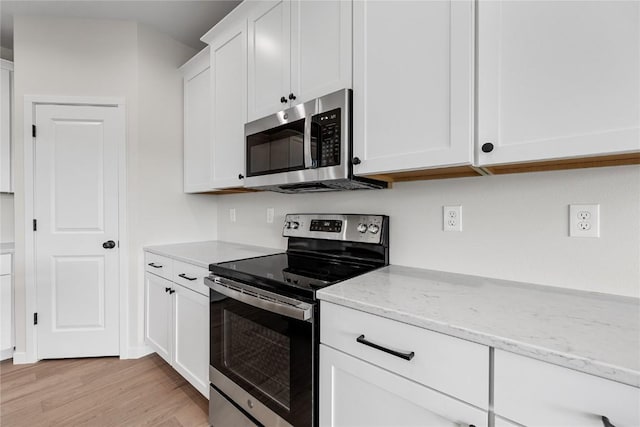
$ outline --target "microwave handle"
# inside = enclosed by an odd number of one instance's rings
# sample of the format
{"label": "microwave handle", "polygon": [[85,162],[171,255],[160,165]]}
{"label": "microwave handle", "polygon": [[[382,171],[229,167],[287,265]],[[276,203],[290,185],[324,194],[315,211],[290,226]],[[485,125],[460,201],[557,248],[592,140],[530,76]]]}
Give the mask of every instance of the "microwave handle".
{"label": "microwave handle", "polygon": [[305,168],[309,169],[318,167],[314,165],[311,150],[311,139],[312,119],[312,115],[307,115],[305,119],[304,131],[303,148],[304,160]]}

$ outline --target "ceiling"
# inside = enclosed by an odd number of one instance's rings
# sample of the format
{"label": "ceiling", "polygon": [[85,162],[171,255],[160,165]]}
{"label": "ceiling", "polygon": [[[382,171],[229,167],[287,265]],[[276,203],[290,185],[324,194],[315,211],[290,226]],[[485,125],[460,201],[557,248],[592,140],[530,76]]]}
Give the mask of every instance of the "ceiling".
{"label": "ceiling", "polygon": [[133,0],[129,1],[115,0],[80,0],[64,1],[50,0],[42,1],[20,0],[0,0],[0,46],[13,49],[13,16],[29,15],[99,19],[134,20],[160,31],[181,42],[196,49],[201,49],[205,45],[198,39],[241,2],[236,0],[171,0],[167,1],[147,0]]}

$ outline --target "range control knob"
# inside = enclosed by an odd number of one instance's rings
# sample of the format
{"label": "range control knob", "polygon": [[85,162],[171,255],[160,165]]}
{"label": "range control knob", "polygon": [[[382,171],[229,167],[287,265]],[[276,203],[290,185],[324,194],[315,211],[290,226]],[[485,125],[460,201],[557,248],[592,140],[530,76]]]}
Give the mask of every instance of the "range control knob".
{"label": "range control knob", "polygon": [[377,234],[379,231],[379,226],[375,224],[370,224],[368,227],[368,231],[373,234]]}
{"label": "range control knob", "polygon": [[291,227],[291,223],[290,221],[286,221],[284,227],[286,229],[290,229]]}
{"label": "range control knob", "polygon": [[298,229],[300,224],[298,222],[294,221],[292,223],[291,221],[290,228],[294,229]]}
{"label": "range control knob", "polygon": [[362,223],[359,223],[357,227],[357,231],[361,233],[365,233],[366,232],[368,228],[366,224]]}

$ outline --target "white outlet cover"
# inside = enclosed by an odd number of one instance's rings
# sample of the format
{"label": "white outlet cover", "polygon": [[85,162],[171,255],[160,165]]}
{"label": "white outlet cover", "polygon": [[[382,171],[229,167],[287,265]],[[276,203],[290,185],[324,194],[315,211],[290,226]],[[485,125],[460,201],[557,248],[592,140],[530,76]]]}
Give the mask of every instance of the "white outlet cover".
{"label": "white outlet cover", "polygon": [[576,204],[572,205],[569,205],[569,237],[585,237],[596,238],[600,237],[599,210],[599,204]]}
{"label": "white outlet cover", "polygon": [[462,205],[457,205],[455,206],[443,206],[443,231],[453,231],[462,232]]}
{"label": "white outlet cover", "polygon": [[236,210],[235,208],[231,208],[229,209],[229,213],[230,221],[232,222],[236,222]]}
{"label": "white outlet cover", "polygon": [[266,213],[266,221],[268,224],[272,224],[274,221],[274,208],[267,208]]}

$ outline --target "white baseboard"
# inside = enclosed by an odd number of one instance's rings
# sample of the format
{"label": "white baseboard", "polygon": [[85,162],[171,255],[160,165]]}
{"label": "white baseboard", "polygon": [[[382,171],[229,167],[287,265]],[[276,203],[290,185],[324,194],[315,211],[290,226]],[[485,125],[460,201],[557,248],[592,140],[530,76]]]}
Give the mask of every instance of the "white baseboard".
{"label": "white baseboard", "polygon": [[151,347],[147,346],[138,346],[136,347],[129,347],[127,356],[123,358],[121,354],[121,359],[137,359],[153,353],[154,351]]}
{"label": "white baseboard", "polygon": [[0,351],[0,361],[9,359],[13,357],[13,354],[14,352],[12,348],[8,348],[10,349],[7,349]]}
{"label": "white baseboard", "polygon": [[13,364],[28,364],[37,362],[37,360],[32,360],[28,357],[26,352],[14,352],[13,355]]}

